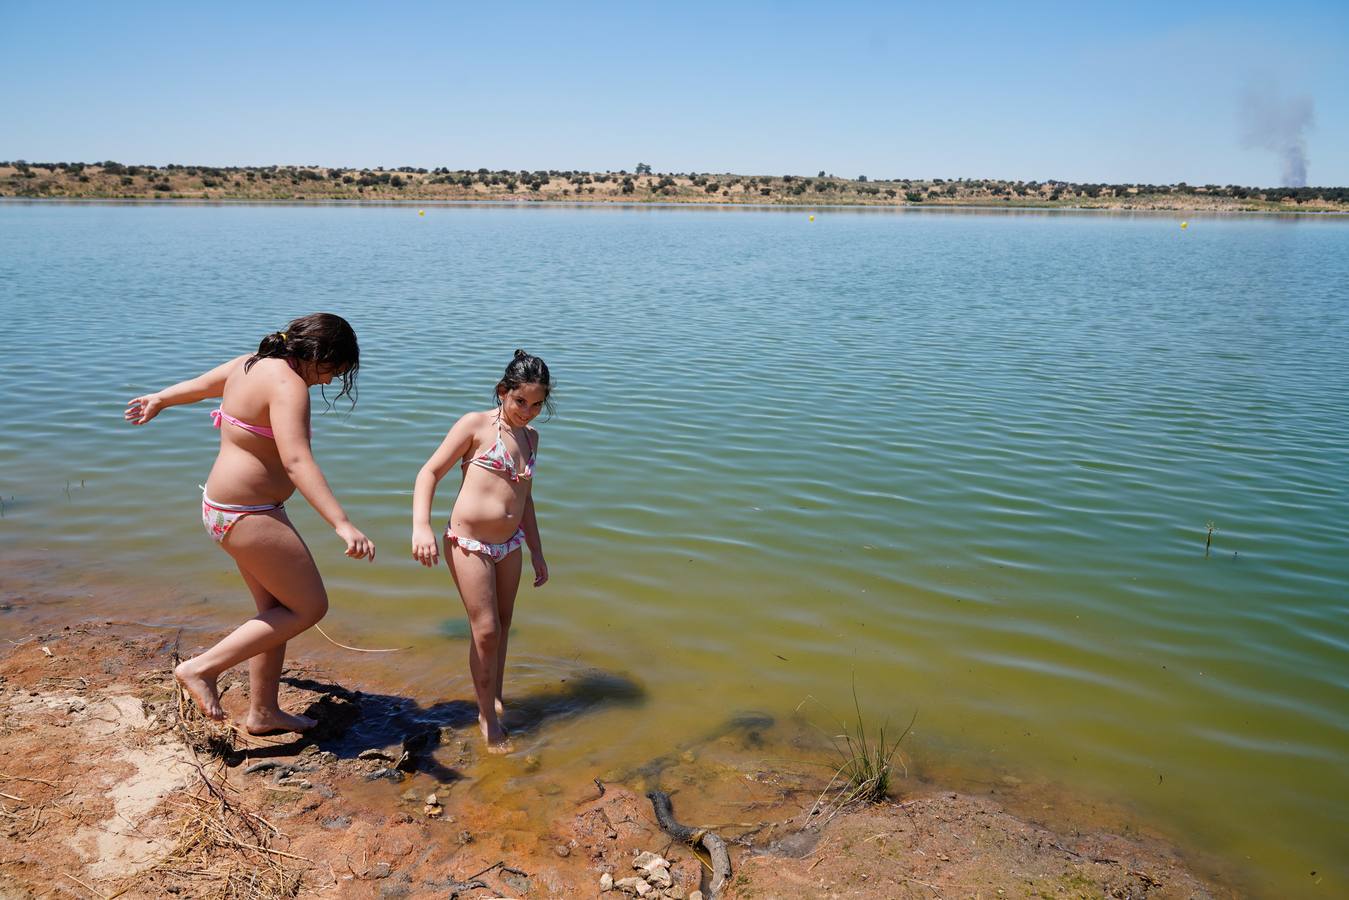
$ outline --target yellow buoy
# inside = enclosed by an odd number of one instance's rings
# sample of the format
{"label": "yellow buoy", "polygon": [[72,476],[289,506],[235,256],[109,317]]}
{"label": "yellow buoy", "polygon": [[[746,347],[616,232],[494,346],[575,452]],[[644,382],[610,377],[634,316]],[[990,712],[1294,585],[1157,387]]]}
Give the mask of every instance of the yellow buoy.
{"label": "yellow buoy", "polygon": [[1179,226],[1183,229],[1187,229],[1188,227],[1188,222],[1186,221],[1182,221]]}
{"label": "yellow buoy", "polygon": [[425,213],[424,210],[418,210],[418,215],[423,217]]}
{"label": "yellow buoy", "polygon": [[812,222],[816,219],[814,215],[809,215],[808,219]]}

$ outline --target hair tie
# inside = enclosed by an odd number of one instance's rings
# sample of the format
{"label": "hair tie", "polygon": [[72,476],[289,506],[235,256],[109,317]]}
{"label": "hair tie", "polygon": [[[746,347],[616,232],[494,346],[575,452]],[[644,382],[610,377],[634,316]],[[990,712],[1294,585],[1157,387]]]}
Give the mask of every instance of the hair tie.
{"label": "hair tie", "polygon": [[288,332],[278,332],[280,338],[283,343],[287,340],[288,336]]}

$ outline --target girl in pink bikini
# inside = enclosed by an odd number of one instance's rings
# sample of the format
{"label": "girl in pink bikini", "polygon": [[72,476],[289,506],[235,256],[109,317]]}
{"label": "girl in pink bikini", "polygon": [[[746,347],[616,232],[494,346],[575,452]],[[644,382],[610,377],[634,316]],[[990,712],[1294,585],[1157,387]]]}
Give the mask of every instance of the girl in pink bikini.
{"label": "girl in pink bikini", "polygon": [[210,416],[221,432],[220,450],[202,493],[202,521],[209,535],[233,558],[255,602],[258,614],[204,653],[178,664],[174,676],[210,719],[224,720],[216,684],[219,674],[242,661],[249,660],[250,706],[245,725],[248,732],[303,731],[317,724],[313,719],[284,712],[278,705],[278,690],[287,641],[317,623],[328,610],[326,591],[311,554],[284,511],[283,504],[297,488],[344,542],[349,558],[374,560],[375,544],[349,521],[311,454],[309,388],[341,379],[339,397],[351,396],[360,360],[355,332],[342,317],[321,312],[292,321],[284,331],[265,336],[255,354],[237,357],[198,377],[129,401],[125,418],[134,425],[145,425],[165,408],[220,397],[221,405]]}
{"label": "girl in pink bikini", "polygon": [[439,563],[438,541],[431,525],[431,507],[437,485],[457,462],[462,469],[462,481],[445,534],[445,557],[468,616],[472,637],[469,649],[469,665],[480,713],[478,721],[490,753],[506,753],[513,750],[499,720],[503,713],[502,689],[509,631],[522,569],[521,543],[528,546],[537,588],[548,580],[531,491],[539,440],[537,431],[528,425],[546,406],[551,413],[549,369],[542,360],[518,349],[495,390],[496,408],[461,416],[416,477],[413,502],[412,557],[429,568]]}

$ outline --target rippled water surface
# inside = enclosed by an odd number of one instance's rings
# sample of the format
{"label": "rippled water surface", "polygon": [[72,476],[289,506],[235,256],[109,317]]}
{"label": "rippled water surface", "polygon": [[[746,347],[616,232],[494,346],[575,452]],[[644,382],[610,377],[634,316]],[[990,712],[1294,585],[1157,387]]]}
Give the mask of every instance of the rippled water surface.
{"label": "rippled water surface", "polygon": [[[489,404],[492,386],[516,346],[544,356],[559,382],[557,417],[544,424],[535,491],[553,582],[521,593],[509,690],[528,694],[588,668],[626,686],[614,703],[575,692],[573,709],[531,739],[555,769],[632,765],[742,709],[787,716],[808,696],[843,714],[854,676],[865,707],[898,721],[920,713],[909,751],[919,767],[960,769],[969,782],[1044,781],[1135,810],[1141,824],[1242,867],[1250,890],[1273,897],[1349,893],[1349,515],[1349,362],[1349,221],[1261,218],[1176,219],[1092,214],[888,213],[659,209],[333,207],[0,205],[0,386],[0,565],[46,558],[72,572],[176,599],[135,611],[142,621],[237,620],[248,604],[236,575],[200,529],[197,494],[217,444],[204,405],[174,409],[139,431],[120,422],[123,401],[246,351],[292,316],[322,308],[348,317],[363,343],[358,407],[315,417],[315,451],[353,519],[380,544],[375,566],[353,563],[297,495],[291,512],[314,548],[334,599],[328,633],[364,646],[412,646],[385,666],[397,689],[425,704],[469,697],[462,612],[446,571],[425,571],[408,559],[411,479],[457,415]],[[456,484],[442,483],[435,519],[447,516]]]}

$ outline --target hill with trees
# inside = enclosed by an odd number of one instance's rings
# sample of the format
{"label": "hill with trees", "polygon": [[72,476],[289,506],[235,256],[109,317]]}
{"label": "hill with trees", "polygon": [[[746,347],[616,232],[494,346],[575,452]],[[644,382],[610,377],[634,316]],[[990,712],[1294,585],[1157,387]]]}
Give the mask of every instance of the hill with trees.
{"label": "hill with trees", "polygon": [[523,201],[696,203],[782,205],[1045,207],[1186,210],[1349,212],[1349,187],[1251,187],[1235,185],[1121,184],[979,179],[837,177],[822,170],[813,176],[680,172],[654,172],[649,164],[639,162],[632,171],[524,170],[323,167],[319,165],[247,167],[52,162],[0,161],[0,197],[71,199],[179,199],[231,201]]}

